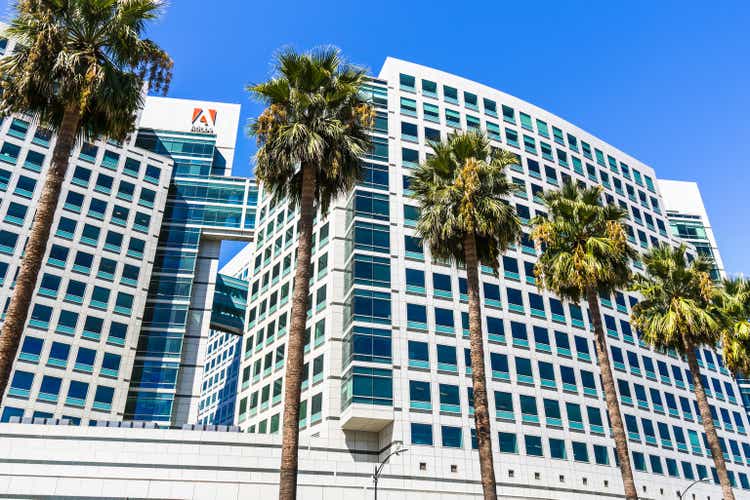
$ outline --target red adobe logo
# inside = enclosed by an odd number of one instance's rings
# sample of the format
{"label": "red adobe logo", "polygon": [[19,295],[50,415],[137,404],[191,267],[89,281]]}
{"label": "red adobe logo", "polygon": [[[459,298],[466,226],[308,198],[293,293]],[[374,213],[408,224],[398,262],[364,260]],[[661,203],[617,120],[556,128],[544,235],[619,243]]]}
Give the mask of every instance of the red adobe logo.
{"label": "red adobe logo", "polygon": [[199,108],[194,108],[192,120],[192,124],[194,128],[205,129],[212,129],[215,127],[217,115],[217,111],[215,109]]}

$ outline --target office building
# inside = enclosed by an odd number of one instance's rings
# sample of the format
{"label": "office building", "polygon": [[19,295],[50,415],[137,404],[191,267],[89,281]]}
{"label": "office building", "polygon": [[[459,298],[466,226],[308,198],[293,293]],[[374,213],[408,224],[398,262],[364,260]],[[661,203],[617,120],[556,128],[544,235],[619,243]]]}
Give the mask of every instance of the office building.
{"label": "office building", "polygon": [[[232,239],[246,241],[252,240],[257,190],[253,180],[230,176],[239,124],[239,105],[146,96],[134,134],[123,144],[102,140],[77,145],[72,155],[45,261],[0,417],[7,421],[11,416],[68,418],[85,424],[93,420],[134,420],[176,425],[197,421],[201,382],[217,285],[218,258],[221,241]],[[0,124],[0,188],[4,193],[0,207],[0,299],[7,308],[22,251],[51,154],[55,136],[28,116],[6,116]],[[1,44],[5,51],[13,49],[12,39]]]}
{"label": "office building", "polygon": [[[388,58],[376,79],[363,89],[377,110],[372,152],[364,159],[364,177],[353,193],[316,218],[300,421],[301,433],[321,445],[383,455],[402,442],[409,448],[408,463],[447,477],[476,477],[477,458],[474,446],[465,270],[433,258],[414,235],[419,208],[410,195],[410,175],[430,151],[428,141],[443,139],[454,130],[485,130],[495,147],[511,150],[519,160],[507,172],[517,187],[511,201],[525,226],[523,239],[501,257],[499,277],[486,267],[481,268],[481,293],[493,442],[498,480],[569,488],[568,495],[593,489],[603,496],[622,493],[597,366],[586,304],[571,304],[537,289],[533,273],[537,250],[529,238],[529,220],[544,209],[539,194],[570,180],[604,187],[604,200],[628,210],[627,238],[638,250],[680,242],[669,230],[666,207],[653,169],[569,122],[520,99],[472,81],[420,65]],[[600,299],[639,491],[652,499],[667,490],[670,496],[695,479],[715,476],[685,364],[675,352],[659,352],[640,342],[628,318],[637,297],[622,291]],[[243,341],[237,423],[249,433],[279,434],[283,410],[284,357],[288,334],[297,216],[283,203],[275,203],[261,188],[251,266],[248,329]],[[750,441],[747,421],[736,384],[713,351],[701,349],[699,359],[732,479],[739,489],[749,489]]]}
{"label": "office building", "polygon": [[197,421],[203,369],[211,323],[212,300],[215,292],[221,242],[225,240],[251,241],[253,234],[257,190],[252,179],[231,176],[236,138],[239,130],[240,105],[148,97],[140,122],[135,144],[145,149],[169,156],[175,163],[155,260],[154,277],[149,291],[124,418],[128,420],[159,422],[178,425]]}
{"label": "office building", "polygon": [[711,274],[712,279],[719,280],[726,275],[716,239],[697,183],[684,181],[663,180],[659,179],[657,183],[663,198],[668,220],[673,236],[689,243],[696,249],[697,253],[713,263],[713,268]]}

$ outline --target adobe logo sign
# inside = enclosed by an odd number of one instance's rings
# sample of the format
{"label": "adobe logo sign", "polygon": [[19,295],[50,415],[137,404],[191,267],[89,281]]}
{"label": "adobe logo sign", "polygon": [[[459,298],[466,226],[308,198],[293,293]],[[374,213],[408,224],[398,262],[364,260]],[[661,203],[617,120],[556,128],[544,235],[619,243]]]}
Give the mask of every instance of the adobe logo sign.
{"label": "adobe logo sign", "polygon": [[215,109],[201,108],[194,108],[192,119],[192,126],[191,131],[195,133],[210,134],[214,134],[217,116],[217,112]]}

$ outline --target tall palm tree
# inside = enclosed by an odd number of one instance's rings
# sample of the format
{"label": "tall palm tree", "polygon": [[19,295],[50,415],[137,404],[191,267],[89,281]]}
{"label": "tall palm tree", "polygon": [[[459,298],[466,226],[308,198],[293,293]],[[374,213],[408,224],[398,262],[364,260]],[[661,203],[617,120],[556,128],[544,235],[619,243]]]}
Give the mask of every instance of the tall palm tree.
{"label": "tall palm tree", "polygon": [[493,151],[487,138],[478,131],[452,134],[445,142],[431,144],[435,154],[419,166],[411,182],[414,197],[421,204],[421,213],[416,228],[421,239],[428,243],[433,256],[443,259],[451,259],[466,265],[469,311],[470,347],[476,430],[484,499],[497,499],[487,397],[478,272],[479,261],[496,269],[500,254],[520,237],[521,226],[514,210],[506,200],[515,189],[505,174],[504,168],[516,161],[515,157],[506,151]]}
{"label": "tall palm tree", "polygon": [[162,7],[162,0],[22,0],[16,6],[17,12],[6,33],[17,41],[14,51],[0,59],[0,116],[16,113],[27,113],[57,133],[57,137],[13,294],[0,335],[0,399],[5,391],[28,313],[72,151],[79,139],[102,137],[123,140],[133,130],[137,111],[142,105],[144,85],[155,91],[166,91],[171,77],[172,62],[168,55],[152,41],[143,37],[146,23],[158,17]]}
{"label": "tall palm tree", "polygon": [[723,321],[720,313],[712,309],[714,288],[709,275],[712,265],[700,258],[687,263],[685,246],[673,247],[665,245],[651,249],[643,258],[647,273],[634,278],[633,290],[639,292],[643,298],[632,310],[632,322],[642,333],[643,340],[657,347],[674,349],[687,358],[696,397],[704,428],[720,482],[725,500],[735,500],[727,471],[726,465],[701,377],[700,367],[697,360],[696,349],[703,346],[713,349],[719,342]]}
{"label": "tall palm tree", "polygon": [[251,125],[250,131],[256,137],[259,148],[256,155],[256,176],[266,189],[271,191],[276,199],[287,201],[292,208],[299,207],[300,217],[289,341],[287,351],[279,499],[290,500],[296,498],[297,479],[300,397],[304,350],[304,342],[309,288],[313,222],[316,208],[323,214],[327,213],[330,203],[343,194],[350,192],[360,177],[360,156],[370,149],[370,140],[367,131],[374,123],[374,110],[361,96],[360,89],[366,78],[364,70],[345,64],[337,48],[324,48],[301,54],[288,49],[278,53],[275,64],[275,74],[269,81],[248,87],[249,91],[268,107]]}
{"label": "tall palm tree", "polygon": [[626,234],[623,223],[627,213],[615,205],[602,205],[602,187],[581,188],[569,181],[558,191],[547,192],[542,196],[549,213],[535,218],[532,236],[542,249],[536,268],[539,287],[553,292],[562,298],[578,304],[583,298],[588,302],[594,329],[594,339],[611,427],[627,500],[633,500],[637,498],[628,445],[619,404],[606,338],[603,327],[599,301],[600,293],[610,294],[614,291],[627,286],[631,276],[629,262],[637,254],[627,243]]}

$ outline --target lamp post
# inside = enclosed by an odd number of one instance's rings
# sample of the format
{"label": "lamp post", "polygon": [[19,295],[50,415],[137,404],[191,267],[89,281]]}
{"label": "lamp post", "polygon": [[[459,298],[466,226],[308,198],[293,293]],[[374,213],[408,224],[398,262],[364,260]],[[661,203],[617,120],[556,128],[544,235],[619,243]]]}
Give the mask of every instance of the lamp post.
{"label": "lamp post", "polygon": [[679,499],[687,498],[685,496],[685,495],[690,488],[699,483],[705,483],[709,482],[709,478],[705,477],[697,480],[691,483],[682,493],[678,492],[677,493]]}
{"label": "lamp post", "polygon": [[379,477],[384,467],[392,456],[400,454],[409,450],[406,448],[399,448],[387,455],[381,464],[375,466],[373,477],[374,489],[374,500],[377,500],[378,496],[378,483]]}

